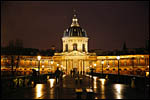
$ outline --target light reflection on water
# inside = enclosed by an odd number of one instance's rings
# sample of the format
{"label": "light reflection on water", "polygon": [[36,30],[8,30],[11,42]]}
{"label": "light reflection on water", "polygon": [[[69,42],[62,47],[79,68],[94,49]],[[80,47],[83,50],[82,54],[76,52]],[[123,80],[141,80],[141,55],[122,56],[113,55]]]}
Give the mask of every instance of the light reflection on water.
{"label": "light reflection on water", "polygon": [[96,99],[98,99],[98,97],[93,98]]}
{"label": "light reflection on water", "polygon": [[116,84],[112,87],[114,88],[116,92],[115,93],[116,99],[123,99],[123,89],[125,88],[123,84]]}
{"label": "light reflection on water", "polygon": [[89,75],[87,73],[85,76],[89,77]]}
{"label": "light reflection on water", "polygon": [[50,91],[49,98],[50,99],[56,99],[54,97],[55,91],[54,93],[54,88],[50,89],[49,93]]}
{"label": "light reflection on water", "polygon": [[62,77],[64,77],[62,78],[66,77],[65,73]]}
{"label": "light reflection on water", "polygon": [[97,88],[97,77],[94,76],[93,78],[94,80],[94,88]]}
{"label": "light reflection on water", "polygon": [[[94,98],[96,99],[101,98],[102,99],[106,99],[106,95],[107,96],[105,92],[106,89],[107,91],[106,85],[105,85],[107,81],[106,79],[102,78],[98,79],[98,77],[93,77],[93,83],[94,91],[96,92],[97,91],[98,93],[99,88],[101,92],[99,93],[102,94],[97,97]],[[115,98],[118,99],[123,99],[123,92],[125,87],[126,89],[125,85],[121,84],[113,84],[112,90],[114,91]],[[45,84],[37,84],[35,90],[36,88],[36,98],[41,98],[44,92],[43,90],[44,86],[43,85]],[[51,89],[50,90],[50,98],[53,99],[54,97],[54,90],[52,90],[55,88],[53,88],[55,85],[55,81],[57,80],[53,79],[49,79],[48,81],[49,83],[49,87],[53,89]]]}
{"label": "light reflection on water", "polygon": [[101,91],[102,93],[101,98],[104,99],[106,99],[105,94],[105,87],[106,79],[101,78],[100,80],[99,78]]}
{"label": "light reflection on water", "polygon": [[49,99],[54,99],[54,88],[53,88],[55,84],[56,79],[52,78],[48,80],[50,88],[51,88],[50,91],[50,95]]}
{"label": "light reflection on water", "polygon": [[43,85],[45,84],[37,84],[35,89],[36,91],[36,98],[40,98],[43,94],[42,89],[43,89]]}
{"label": "light reflection on water", "polygon": [[105,85],[106,79],[101,78],[100,80],[99,78],[101,85]]}
{"label": "light reflection on water", "polygon": [[53,88],[54,87],[55,79],[50,79],[48,80],[50,84],[50,88]]}

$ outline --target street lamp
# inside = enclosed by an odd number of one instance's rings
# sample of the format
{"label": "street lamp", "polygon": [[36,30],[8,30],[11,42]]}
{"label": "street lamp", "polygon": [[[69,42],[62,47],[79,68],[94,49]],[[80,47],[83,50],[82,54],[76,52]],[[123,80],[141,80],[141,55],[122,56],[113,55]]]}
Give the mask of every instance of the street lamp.
{"label": "street lamp", "polygon": [[132,57],[132,72],[134,76],[134,57]]}
{"label": "street lamp", "polygon": [[119,64],[120,56],[117,56],[118,64],[118,76],[120,74],[119,71]]}
{"label": "street lamp", "polygon": [[42,65],[42,73],[44,73],[44,70],[43,72],[44,68],[44,65]]}
{"label": "street lamp", "polygon": [[52,66],[54,62],[53,59],[53,57],[50,62],[51,66],[51,73],[53,69],[54,71],[54,68],[52,69],[53,66]]}
{"label": "street lamp", "polygon": [[59,65],[60,64],[57,64],[57,68]]}
{"label": "street lamp", "polygon": [[53,60],[52,59],[50,63],[53,64]]}
{"label": "street lamp", "polygon": [[103,73],[103,67],[104,61],[102,60],[101,64],[102,62],[102,75]]}
{"label": "street lamp", "polygon": [[59,65],[60,64],[57,64],[57,69],[58,67],[60,71]]}
{"label": "street lamp", "polygon": [[40,75],[40,62],[41,56],[37,56],[38,62],[39,60],[38,71],[38,75]]}
{"label": "street lamp", "polygon": [[117,56],[118,64],[118,80],[117,80],[119,83],[119,74],[120,76],[119,71],[119,64],[120,56]]}
{"label": "street lamp", "polygon": [[[96,70],[96,62],[94,65],[94,69]],[[96,71],[95,70],[95,72],[96,72]]]}
{"label": "street lamp", "polygon": [[63,69],[63,65],[61,65],[61,72]]}

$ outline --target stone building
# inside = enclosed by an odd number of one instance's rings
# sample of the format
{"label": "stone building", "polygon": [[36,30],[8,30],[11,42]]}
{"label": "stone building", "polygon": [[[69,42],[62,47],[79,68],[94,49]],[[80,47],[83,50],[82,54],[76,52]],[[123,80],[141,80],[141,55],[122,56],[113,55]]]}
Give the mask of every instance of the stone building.
{"label": "stone building", "polygon": [[[149,74],[149,54],[134,55],[130,55],[102,56],[96,56],[96,53],[89,53],[88,50],[88,36],[86,32],[83,28],[81,28],[78,22],[76,15],[73,16],[73,17],[71,26],[67,29],[65,30],[62,38],[63,46],[63,52],[59,53],[55,53],[54,56],[41,56],[41,57],[40,61],[38,61],[37,56],[19,56],[19,60],[17,60],[18,55],[12,55],[14,58],[14,62],[12,66],[11,60],[12,62],[11,56],[5,55],[1,55],[1,70],[3,75],[4,75],[6,71],[10,74],[13,66],[14,71],[16,71],[19,75],[23,75],[25,74],[27,75],[32,73],[32,69],[36,69],[38,71],[39,62],[40,64],[40,73],[45,73],[54,72],[58,66],[64,73],[69,74],[71,70],[75,70],[81,74],[83,74],[90,71],[91,68],[94,68],[96,73],[108,73],[117,74],[118,72],[118,65],[120,74],[127,74],[129,75],[134,74],[143,76]],[[18,66],[20,67],[16,68],[16,64],[20,65]],[[117,56],[121,57],[119,58],[121,59],[117,59]]]}

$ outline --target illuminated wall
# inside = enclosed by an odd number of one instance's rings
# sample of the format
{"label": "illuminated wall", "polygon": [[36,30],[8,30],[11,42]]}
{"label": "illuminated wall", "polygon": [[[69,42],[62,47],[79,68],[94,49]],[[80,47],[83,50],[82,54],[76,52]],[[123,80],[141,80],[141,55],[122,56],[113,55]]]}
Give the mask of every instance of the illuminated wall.
{"label": "illuminated wall", "polygon": [[64,37],[62,38],[63,44],[63,52],[66,52],[66,44],[68,44],[68,51],[73,51],[73,44],[77,44],[77,50],[82,52],[83,50],[83,43],[85,46],[85,52],[88,52],[88,38],[86,37]]}
{"label": "illuminated wall", "polygon": [[[89,70],[92,66],[93,69],[94,67],[96,72],[101,73],[102,71],[102,63],[100,62],[104,61],[103,67],[103,71],[104,73],[108,73],[117,74],[118,70],[118,63],[117,56],[90,56],[86,58],[84,58],[80,57],[80,59],[76,59],[72,57],[69,58],[71,59],[65,59],[61,56],[54,56],[53,57],[43,56],[42,57],[40,61],[41,73],[43,73],[54,72],[56,69],[58,67],[65,72],[68,71],[66,72],[70,73],[70,70],[73,68],[75,63],[77,63],[77,65],[75,65],[78,69],[78,71],[82,71],[89,72]],[[120,57],[119,64],[120,70],[120,74],[131,74],[144,75],[146,74],[144,73],[149,71],[149,55],[121,55]],[[24,74],[31,74],[33,68],[37,70],[38,66],[38,61],[36,56],[20,56],[19,64],[19,68],[16,69],[16,60],[17,56],[14,56],[15,61],[14,66],[14,71],[16,70],[21,73]],[[8,71],[11,72],[11,57],[9,56],[1,56],[1,71],[4,72]],[[43,64],[45,66],[42,68]],[[53,63],[50,62],[53,60]],[[96,64],[96,66],[93,65]]]}

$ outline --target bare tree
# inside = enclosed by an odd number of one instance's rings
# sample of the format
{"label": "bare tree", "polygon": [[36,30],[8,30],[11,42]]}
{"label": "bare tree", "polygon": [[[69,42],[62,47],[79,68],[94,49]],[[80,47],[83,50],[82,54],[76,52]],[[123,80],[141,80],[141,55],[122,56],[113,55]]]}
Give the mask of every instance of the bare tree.
{"label": "bare tree", "polygon": [[[16,69],[19,68],[20,57],[21,53],[21,48],[23,48],[23,41],[20,39],[16,39],[14,43],[14,40],[10,40],[8,46],[8,47],[10,50],[11,62],[12,74],[14,77],[14,71],[13,70],[14,68],[12,67],[16,66]],[[14,54],[15,55],[17,55],[17,58],[15,58]],[[16,59],[16,63],[15,62]],[[16,70],[15,69],[15,71],[16,71]]]}

